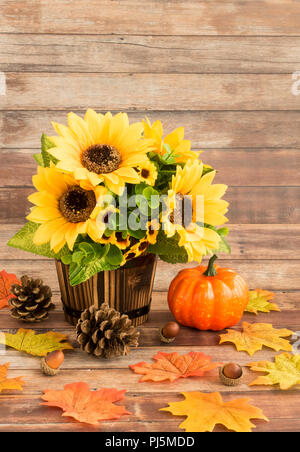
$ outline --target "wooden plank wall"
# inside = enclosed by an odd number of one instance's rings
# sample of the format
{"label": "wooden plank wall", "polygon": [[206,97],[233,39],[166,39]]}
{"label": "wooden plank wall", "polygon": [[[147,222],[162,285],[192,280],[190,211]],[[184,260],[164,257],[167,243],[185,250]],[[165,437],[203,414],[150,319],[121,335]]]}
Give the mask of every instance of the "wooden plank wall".
{"label": "wooden plank wall", "polygon": [[[5,247],[7,240],[22,225],[29,208],[27,197],[32,191],[31,178],[36,166],[31,156],[39,149],[41,132],[52,134],[50,121],[65,122],[69,109],[82,114],[88,106],[100,111],[128,111],[131,120],[141,119],[146,115],[152,120],[161,119],[167,132],[180,125],[186,128],[186,137],[192,140],[194,149],[204,149],[203,160],[219,170],[218,181],[229,184],[227,198],[230,202],[231,256],[222,256],[219,263],[230,265],[246,277],[250,286],[273,290],[282,312],[260,317],[278,327],[299,328],[300,272],[300,133],[300,98],[295,71],[300,71],[300,2],[296,0],[101,0],[0,0],[0,267],[17,274],[40,275],[54,289],[55,301],[59,303],[58,287],[54,264],[45,259]],[[157,385],[155,390],[136,383],[137,379],[128,379],[128,360],[99,363],[78,353],[68,356],[65,369],[46,385],[57,388],[73,378],[75,369],[79,379],[93,384],[100,379],[104,387],[116,379],[129,390],[127,398],[128,408],[135,413],[129,426],[127,420],[103,424],[103,430],[178,430],[179,420],[164,417],[157,411],[167,400],[166,386]],[[39,407],[39,389],[45,385],[36,360],[9,350],[7,359],[12,362],[11,376],[24,375],[29,383],[23,395],[8,395],[2,399],[0,417],[1,429],[14,431],[86,429],[65,419],[59,425],[56,412]],[[135,359],[150,360],[160,343],[156,332],[161,323],[171,318],[166,311],[166,292],[170,281],[180,267],[161,263],[156,277],[153,310],[150,321],[142,330],[141,349],[136,351]],[[299,404],[295,403],[295,392],[277,393],[276,399],[269,396],[271,390],[258,388],[250,394],[268,417],[274,418],[270,424],[259,425],[259,429],[299,431]],[[235,352],[231,346],[213,349],[216,360],[241,360],[242,365],[250,358]],[[54,328],[66,332],[67,327],[60,307],[41,328]],[[195,348],[195,333],[187,329],[177,343],[182,347],[165,349],[171,351]],[[217,344],[217,335],[208,333],[201,336],[201,350],[211,355],[211,347]],[[180,400],[179,390],[196,389],[192,380],[167,389],[174,400]],[[15,328],[15,322],[0,311],[1,328]],[[215,380],[209,378],[202,383],[204,390],[221,390]],[[249,396],[250,389],[245,385],[226,394],[234,397],[236,392]],[[273,353],[263,350],[260,359],[271,359]],[[247,370],[246,383],[252,380]]]}
{"label": "wooden plank wall", "polygon": [[[300,289],[299,273],[300,207],[299,147],[300,97],[292,93],[292,74],[300,68],[300,33],[299,25],[300,3],[292,0],[260,1],[232,1],[226,2],[194,0],[153,1],[142,2],[135,0],[111,1],[23,0],[0,0],[0,70],[6,77],[6,95],[0,95],[0,223],[5,225],[1,231],[4,242],[18,223],[22,224],[30,206],[26,198],[32,190],[31,177],[36,167],[31,155],[38,149],[41,131],[52,134],[50,120],[64,122],[68,109],[81,113],[89,106],[101,111],[128,111],[132,121],[147,116],[152,120],[161,118],[167,131],[182,124],[195,149],[206,149],[202,159],[219,169],[218,181],[229,184],[227,198],[231,203],[229,216],[232,227],[233,255],[227,259],[255,283],[254,273],[259,273],[266,260],[270,260],[267,266],[275,280],[261,275],[256,284],[263,282],[266,287],[274,287],[281,276],[280,288]],[[19,253],[1,246],[1,257],[14,260]],[[161,290],[167,289],[169,276],[155,286]],[[37,262],[27,255],[28,265],[34,267]]]}

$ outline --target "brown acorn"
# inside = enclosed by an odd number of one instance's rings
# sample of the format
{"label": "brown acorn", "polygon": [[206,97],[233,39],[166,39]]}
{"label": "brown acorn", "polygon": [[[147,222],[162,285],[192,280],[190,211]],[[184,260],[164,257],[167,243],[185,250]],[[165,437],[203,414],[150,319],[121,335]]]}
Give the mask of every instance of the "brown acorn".
{"label": "brown acorn", "polygon": [[231,362],[226,364],[221,368],[220,369],[220,373],[219,371],[220,378],[223,384],[229,386],[235,386],[239,384],[243,376],[243,372],[242,367],[235,363]]}
{"label": "brown acorn", "polygon": [[50,352],[46,357],[42,358],[41,363],[41,368],[43,372],[47,375],[52,376],[56,375],[59,371],[62,364],[64,360],[64,353],[60,350],[55,350],[57,351]]}
{"label": "brown acorn", "polygon": [[167,343],[171,343],[173,342],[180,331],[180,325],[176,322],[173,321],[166,323],[159,331],[161,341]]}

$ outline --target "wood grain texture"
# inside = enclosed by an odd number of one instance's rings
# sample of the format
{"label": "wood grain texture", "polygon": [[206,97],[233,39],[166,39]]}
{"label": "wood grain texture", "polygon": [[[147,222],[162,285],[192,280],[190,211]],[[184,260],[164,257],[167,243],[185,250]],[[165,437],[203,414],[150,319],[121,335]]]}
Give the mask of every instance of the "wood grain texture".
{"label": "wood grain texture", "polygon": [[88,5],[79,0],[75,0],[71,3],[67,0],[54,0],[50,3],[46,0],[1,0],[1,7],[0,28],[2,32],[11,33],[65,33],[88,34],[124,34],[128,35],[137,34],[150,35],[285,35],[299,35],[299,24],[300,4],[292,0],[276,0],[271,2],[267,0],[233,0],[226,3],[212,0],[172,0],[167,2],[154,0],[143,2],[136,0],[116,1],[102,0],[100,9],[98,0],[89,0]]}
{"label": "wood grain texture", "polygon": [[[158,331],[159,328],[169,321],[174,320],[174,318],[168,310],[167,299],[167,293],[163,291],[165,303],[164,302],[163,311],[155,311],[150,314],[149,321],[139,328],[140,334],[139,347],[144,348],[163,347],[165,351],[165,345],[161,343]],[[272,323],[275,328],[288,328],[295,332],[299,324],[300,307],[298,302],[296,307],[287,311],[284,307],[279,314],[276,310],[266,314],[260,312],[258,316],[249,313],[245,313],[242,320],[251,323],[255,322]],[[188,328],[182,327],[181,331],[173,345],[180,347],[209,347],[219,344],[219,333],[209,331],[200,333],[196,330]],[[39,332],[44,332],[51,327],[63,334],[68,335],[70,341],[76,350],[79,348],[73,326],[68,323],[63,314],[61,302],[57,296],[57,311],[50,314],[53,318],[38,325],[36,329]],[[28,326],[21,322],[10,318],[5,326],[1,328],[1,331],[15,332],[19,328]],[[121,368],[126,367],[127,369],[128,364],[122,365],[120,360],[117,360],[118,365],[114,365],[109,359],[102,367],[104,368],[116,367]],[[238,325],[232,328],[239,331],[241,330],[241,321]],[[228,353],[232,353],[232,344],[226,348]],[[94,363],[96,368],[101,367],[100,363]],[[244,352],[244,358],[249,360],[249,356]],[[265,356],[261,352],[260,361]],[[2,321],[5,314],[1,314]],[[58,322],[54,327],[54,320]],[[6,317],[8,317],[8,311],[6,311]],[[215,351],[217,357],[219,352]],[[133,360],[130,356],[129,360]]]}
{"label": "wood grain texture", "polygon": [[[129,112],[130,121],[140,121],[147,115],[152,122],[158,119],[162,121],[166,134],[180,125],[185,128],[185,137],[191,140],[194,149],[237,148],[237,149],[246,148],[251,149],[276,148],[280,150],[290,148],[300,149],[300,137],[299,133],[300,123],[300,111],[294,111],[241,111],[237,112],[227,111],[171,111],[167,112],[149,111],[150,112],[141,111],[137,112]],[[50,121],[59,122],[63,124],[67,124],[67,111],[28,111],[0,111],[0,128],[5,132],[0,135],[0,148],[21,149],[38,149],[40,145],[40,137],[43,132],[49,135],[55,134]],[[202,155],[207,161],[210,157],[208,152]],[[83,117],[85,111],[76,111]],[[88,103],[85,103],[84,108],[88,108]]]}
{"label": "wood grain texture", "polygon": [[[173,318],[167,307],[167,291],[171,280],[183,266],[159,262],[149,321],[140,328],[140,346],[127,357],[107,361],[88,356],[78,348],[74,328],[64,320],[54,262],[6,246],[7,241],[25,221],[24,217],[30,206],[26,199],[32,188],[31,177],[35,170],[32,154],[39,150],[41,133],[53,134],[50,121],[65,123],[68,109],[83,114],[87,106],[102,111],[128,111],[131,122],[140,120],[146,115],[152,120],[161,119],[166,132],[183,125],[194,149],[206,149],[202,159],[220,170],[216,180],[230,185],[226,198],[231,202],[229,214],[232,254],[219,260],[219,265],[234,268],[246,278],[250,288],[272,289],[281,311],[258,315],[244,314],[245,321],[271,323],[278,328],[300,329],[300,175],[300,97],[292,94],[292,74],[300,68],[300,2],[296,0],[150,0],[146,2],[135,0],[38,0],[0,0],[0,70],[6,73],[7,95],[0,95],[0,266],[10,273],[40,277],[51,286],[56,309],[45,322],[38,325],[37,332],[56,330],[68,335],[75,349],[66,353],[62,370],[53,380],[40,373],[40,359],[0,346],[0,364],[10,361],[9,377],[23,376],[27,384],[22,392],[1,392],[0,415],[0,431],[23,431],[95,432],[99,430],[62,417],[61,410],[40,406],[42,389],[59,389],[73,381],[85,381],[93,388],[116,386],[127,390],[125,405],[133,414],[116,421],[104,422],[99,429],[104,432],[137,432],[141,431],[178,432],[182,418],[158,410],[169,402],[182,400],[181,391],[220,391],[226,401],[246,396],[270,418],[270,422],[255,421],[257,431],[278,431],[295,432],[300,430],[300,395],[298,386],[288,391],[280,391],[277,387],[247,386],[258,375],[246,368],[242,384],[235,388],[222,386],[215,370],[201,378],[182,379],[174,385],[138,383],[139,377],[128,369],[128,365],[141,361],[149,361],[158,350],[183,353],[193,350],[211,355],[215,361],[246,363],[255,360],[273,360],[275,352],[265,347],[252,358],[229,343],[218,345],[220,333],[183,328],[173,345],[165,345],[160,342],[158,329]],[[0,330],[13,332],[24,325],[9,316],[9,309],[0,309]],[[214,431],[227,431],[221,425]]]}
{"label": "wood grain texture", "polygon": [[[18,424],[1,424],[0,429],[1,432],[22,432],[26,433],[33,432],[82,432],[95,433],[99,431],[104,433],[119,432],[131,432],[135,433],[140,432],[175,432],[183,433],[183,430],[179,430],[178,427],[179,423],[185,419],[177,416],[175,420],[173,419],[165,421],[154,422],[150,420],[143,422],[131,422],[126,419],[126,423],[117,421],[113,422],[106,422],[102,424],[101,429],[94,429],[81,424],[68,423],[68,420],[64,422],[62,421],[50,424],[34,424],[30,423],[26,424],[22,423]],[[298,419],[272,418],[272,422],[268,423],[258,420],[255,421],[256,429],[255,427],[254,432],[273,432],[297,432],[299,429],[299,423]],[[217,425],[214,432],[228,432],[224,427]]]}
{"label": "wood grain texture", "polygon": [[[300,187],[282,187],[278,186],[258,187],[249,187],[229,187],[227,192],[224,198],[230,203],[230,210],[228,217],[232,224],[247,224],[251,223],[256,224],[294,224],[299,223],[300,215],[299,201],[300,193]],[[0,223],[5,224],[19,223],[20,224],[24,223],[25,216],[29,214],[29,210],[32,206],[27,199],[28,195],[36,191],[31,188],[14,187],[12,188],[0,188]]]}
{"label": "wood grain texture", "polygon": [[[153,362],[153,357],[158,350],[168,353],[174,353],[185,354],[187,347],[183,348],[186,341],[182,338],[188,330],[186,328],[182,328],[180,335],[174,344],[170,346],[163,345],[156,339],[152,346],[147,345],[142,337],[143,343],[136,349],[132,349],[130,354],[124,357],[107,360],[97,358],[94,356],[88,355],[77,347],[71,352],[66,353],[66,358],[61,370],[70,372],[74,369],[79,369],[87,371],[91,370],[95,371],[100,370],[109,372],[112,371],[115,376],[117,370],[122,370],[121,376],[122,385],[126,378],[131,376],[132,384],[136,384],[140,378],[128,372],[128,367],[133,364],[143,361],[149,363]],[[214,384],[214,389],[226,392],[239,391],[247,391],[251,392],[254,389],[248,387],[248,383],[254,380],[256,374],[245,367],[245,379],[240,386],[236,388],[228,387],[217,388],[216,386],[219,382],[214,371],[206,375],[208,381],[205,383],[205,379],[199,379],[179,380],[175,385],[171,385],[166,387],[166,383],[154,384],[138,385],[137,391],[144,391],[151,387],[159,392],[169,391],[175,393],[184,389],[185,383],[188,384],[190,390],[194,382],[200,382],[204,384]],[[273,360],[274,351],[265,347],[251,358],[247,353],[238,352],[233,344],[225,344],[214,347],[213,360],[216,362],[227,362],[233,359],[242,366],[246,366],[249,362],[271,360]],[[40,360],[29,355],[24,355],[17,351],[12,349],[7,349],[5,356],[7,360],[11,362],[10,371],[14,371],[16,376],[18,371],[22,376],[23,370],[33,370],[37,371],[40,370]],[[199,352],[211,356],[212,352],[212,341],[218,344],[219,338],[219,333],[203,332],[193,330],[194,339],[193,344],[188,345],[188,351]],[[75,345],[75,338],[74,329],[66,328],[58,330],[68,336],[70,341]],[[257,386],[254,390],[261,391],[273,391],[276,387],[269,386],[265,387]],[[163,321],[154,329],[149,330],[155,339],[158,337],[158,328],[162,325]],[[181,383],[178,388],[177,383]]]}
{"label": "wood grain texture", "polygon": [[[275,259],[269,260],[263,259],[249,260],[229,259],[219,259],[218,264],[221,266],[230,267],[241,273],[247,281],[250,288],[255,288],[259,287],[271,290],[296,290],[300,289],[299,267],[300,263],[300,259],[292,260],[287,260]],[[49,285],[54,289],[58,290],[57,277],[54,263],[50,260],[10,260],[0,261],[0,267],[5,268],[8,273],[14,273],[18,275],[29,274],[34,277],[40,277]],[[172,265],[159,261],[154,284],[154,290],[160,291],[164,291],[168,290],[170,282],[180,270],[188,266],[179,264]],[[196,264],[190,264],[191,267]],[[27,255],[32,258],[30,254]]]}
{"label": "wood grain texture", "polygon": [[[264,322],[268,323],[269,321],[280,327],[287,321],[292,329],[298,319],[294,312],[298,313],[300,309],[300,295],[299,291],[281,291],[283,292],[274,291],[274,301],[281,309],[280,313],[273,311],[267,314],[261,313],[257,316],[249,313],[245,313],[245,320],[249,322],[254,321]],[[153,330],[173,319],[173,316],[168,309],[167,302],[167,292],[160,292],[154,291],[152,297],[151,310],[148,321],[144,324],[142,328],[150,328]],[[64,316],[62,315],[63,311],[60,292],[53,290],[53,301],[55,305],[55,311],[51,312],[51,316],[49,318],[38,325],[39,331],[54,329],[64,331],[68,334],[74,334],[74,329],[66,323]],[[13,330],[23,325],[8,315],[8,310],[4,309],[0,311],[0,319],[1,325],[6,325],[0,328],[0,330],[6,329]],[[177,342],[170,346],[164,345],[164,351],[172,350],[175,346],[181,346]],[[10,360],[9,353],[13,354],[14,358],[18,358],[18,353],[13,350],[5,353]],[[186,331],[185,327],[179,335],[183,337]],[[85,364],[81,363],[82,367],[87,367],[91,364]],[[154,332],[155,341],[159,337]],[[85,355],[82,355],[81,361],[84,361]],[[218,349],[213,352],[218,356]],[[73,362],[71,358],[70,369]],[[22,361],[24,367],[27,363]],[[108,363],[114,366],[110,360]],[[140,352],[136,349],[135,354]],[[101,365],[97,360],[97,365]],[[75,360],[77,359],[78,355],[76,355]],[[117,360],[118,365],[121,363]]]}
{"label": "wood grain texture", "polygon": [[0,34],[0,66],[4,72],[91,72],[110,73],[114,72],[161,73],[285,73],[292,74],[300,65],[300,37],[242,37],[237,38],[230,36],[151,36],[81,35]]}
{"label": "wood grain texture", "polygon": [[133,110],[140,109],[164,111],[169,110],[179,111],[191,110],[299,110],[299,97],[291,93],[292,81],[290,74],[161,74],[147,74],[127,73],[123,74],[71,73],[24,73],[6,72],[7,94],[0,97],[0,110],[22,110],[81,109],[87,106],[97,109],[114,110]]}

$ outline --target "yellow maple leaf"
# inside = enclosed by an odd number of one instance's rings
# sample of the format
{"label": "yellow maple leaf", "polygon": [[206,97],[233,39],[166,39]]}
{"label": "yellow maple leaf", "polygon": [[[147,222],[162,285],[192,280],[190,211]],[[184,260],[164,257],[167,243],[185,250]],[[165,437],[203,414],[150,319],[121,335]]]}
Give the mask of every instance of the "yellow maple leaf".
{"label": "yellow maple leaf", "polygon": [[274,303],[270,303],[269,300],[273,299],[275,294],[266,290],[258,289],[249,292],[249,301],[245,311],[248,312],[252,313],[257,314],[258,312],[259,311],[267,313],[271,311],[271,310],[276,311],[280,311],[279,307]]}
{"label": "yellow maple leaf", "polygon": [[221,334],[220,344],[226,342],[232,342],[235,344],[238,351],[246,351],[251,356],[257,351],[262,349],[263,345],[277,351],[281,350],[288,351],[292,351],[292,346],[289,341],[282,338],[293,335],[293,331],[286,329],[276,329],[270,324],[260,323],[250,324],[246,322],[243,322],[243,331],[227,330],[227,334]]}
{"label": "yellow maple leaf", "polygon": [[285,390],[290,388],[295,385],[300,384],[300,355],[292,355],[288,353],[283,353],[275,357],[275,362],[273,363],[268,361],[254,362],[248,364],[252,371],[263,372],[269,373],[267,375],[258,377],[258,378],[249,384],[249,386],[258,385],[273,385],[278,384],[280,385],[280,389]]}
{"label": "yellow maple leaf", "polygon": [[221,394],[217,392],[208,394],[197,392],[182,393],[186,400],[179,402],[169,403],[169,407],[160,409],[160,411],[168,411],[177,416],[187,416],[186,420],[180,424],[180,428],[185,429],[186,432],[212,432],[216,424],[223,424],[227,429],[239,432],[250,432],[255,426],[249,419],[261,419],[268,421],[261,410],[249,404],[250,399],[246,398],[237,399],[227,402],[223,402]]}
{"label": "yellow maple leaf", "polygon": [[10,363],[7,363],[3,365],[0,365],[0,393],[4,390],[23,390],[23,385],[25,385],[25,383],[22,379],[22,377],[19,377],[11,379],[7,379],[7,374]]}
{"label": "yellow maple leaf", "polygon": [[13,348],[19,351],[23,351],[29,354],[36,356],[46,356],[49,352],[57,350],[72,349],[74,348],[67,342],[67,336],[53,331],[41,334],[36,334],[36,332],[32,330],[21,329],[15,334],[6,333],[0,334],[0,343]]}

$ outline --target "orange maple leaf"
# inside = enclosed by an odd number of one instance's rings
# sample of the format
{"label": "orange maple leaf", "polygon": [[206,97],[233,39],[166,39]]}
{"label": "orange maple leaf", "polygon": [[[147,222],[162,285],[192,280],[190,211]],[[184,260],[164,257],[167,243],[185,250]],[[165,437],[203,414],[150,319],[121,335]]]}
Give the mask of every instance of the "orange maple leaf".
{"label": "orange maple leaf", "polygon": [[42,399],[46,401],[43,405],[61,408],[65,412],[61,415],[71,417],[78,421],[94,425],[98,425],[99,421],[117,419],[124,415],[131,413],[126,410],[124,406],[118,406],[113,403],[123,399],[126,390],[119,390],[112,388],[105,388],[94,391],[90,391],[89,386],[85,383],[79,382],[66,385],[63,390],[45,390]]}
{"label": "orange maple leaf", "polygon": [[11,379],[7,379],[7,374],[10,363],[7,363],[3,365],[0,365],[0,393],[4,390],[23,390],[22,386],[26,384],[22,379],[22,377],[19,377]]}
{"label": "orange maple leaf", "polygon": [[3,269],[0,273],[0,309],[1,309],[8,306],[8,301],[10,298],[14,298],[14,296],[10,291],[11,286],[15,283],[20,283],[17,278],[15,274],[9,274],[4,270]]}
{"label": "orange maple leaf", "polygon": [[185,355],[180,355],[176,352],[172,353],[157,352],[159,353],[152,358],[157,362],[150,364],[143,362],[128,366],[136,373],[144,376],[138,381],[143,382],[148,381],[159,382],[169,380],[171,383],[179,378],[185,378],[193,376],[203,376],[205,372],[219,367],[222,363],[211,363],[211,357],[199,352],[191,352]]}
{"label": "orange maple leaf", "polygon": [[243,322],[243,330],[242,332],[231,329],[227,330],[227,334],[220,334],[220,344],[226,342],[231,342],[235,344],[238,351],[246,351],[251,356],[256,352],[262,349],[263,346],[269,347],[276,351],[282,350],[287,351],[292,351],[292,345],[284,338],[293,335],[293,331],[286,329],[275,329],[271,324],[259,323],[251,324],[247,322]]}
{"label": "orange maple leaf", "polygon": [[268,420],[260,409],[249,404],[249,398],[242,398],[224,402],[220,393],[217,392],[208,394],[197,392],[189,392],[187,393],[181,393],[186,397],[184,401],[169,403],[169,407],[160,409],[160,411],[168,411],[177,416],[187,416],[186,420],[180,424],[180,428],[185,429],[186,432],[202,432],[213,431],[216,424],[223,424],[227,429],[239,432],[250,432],[255,425],[249,419],[259,419]]}

